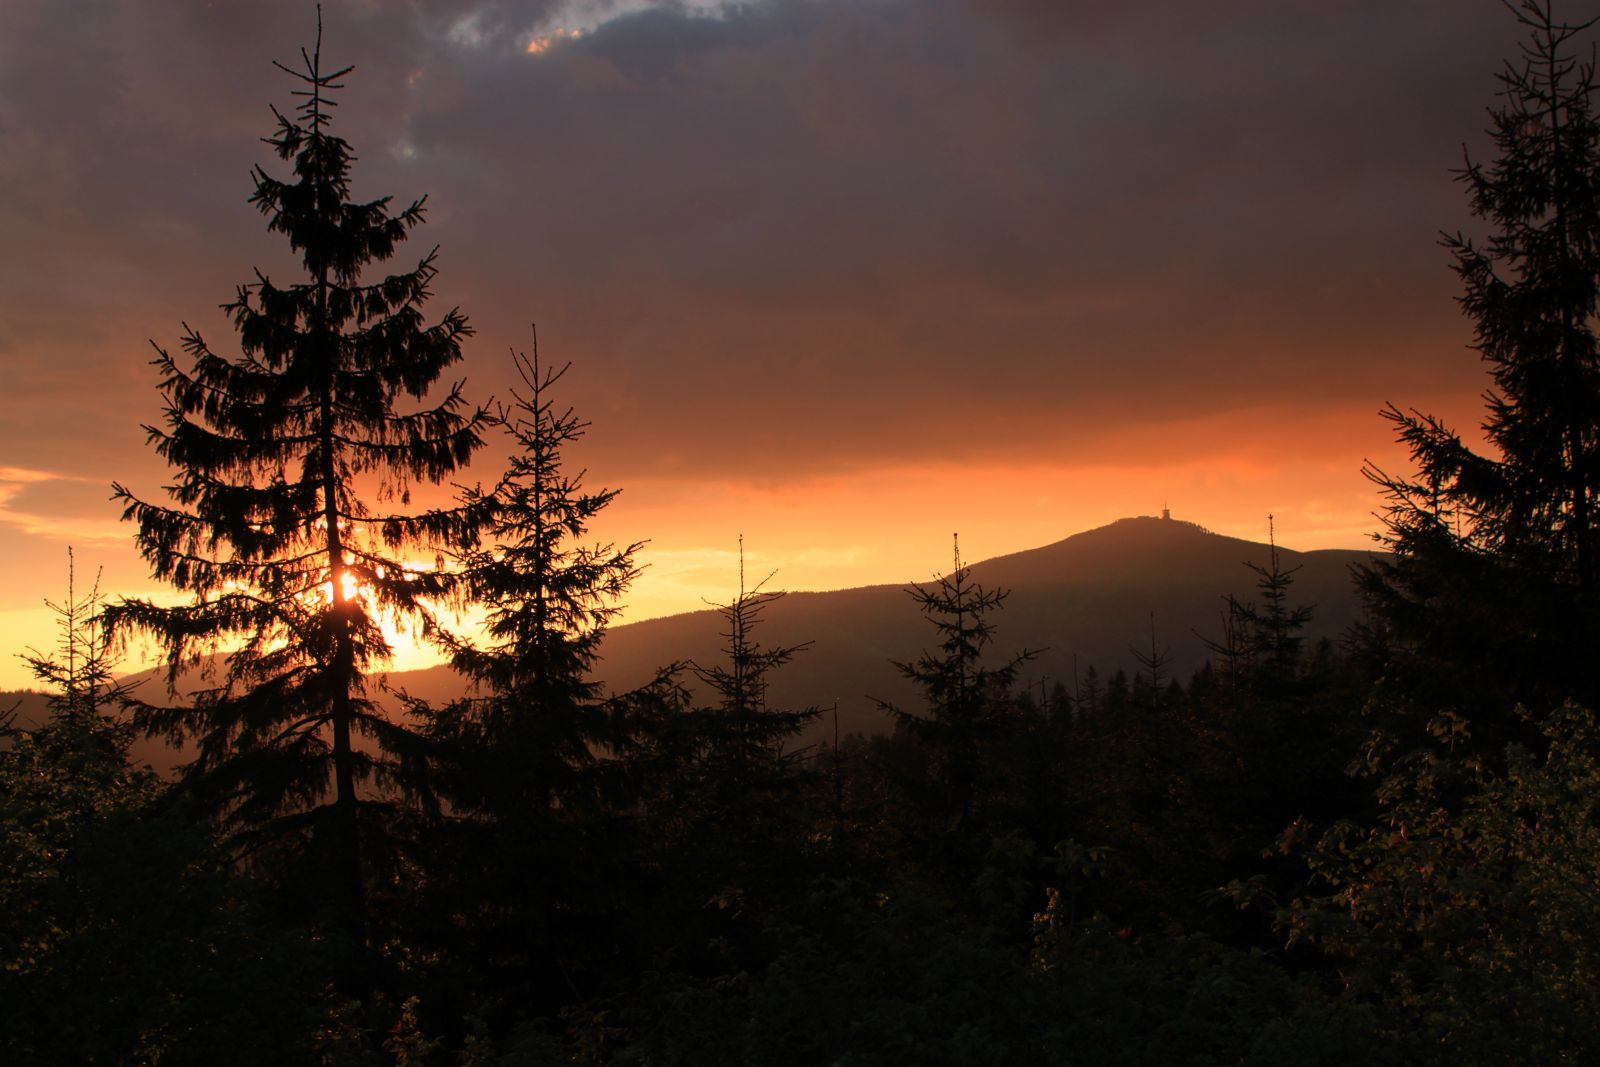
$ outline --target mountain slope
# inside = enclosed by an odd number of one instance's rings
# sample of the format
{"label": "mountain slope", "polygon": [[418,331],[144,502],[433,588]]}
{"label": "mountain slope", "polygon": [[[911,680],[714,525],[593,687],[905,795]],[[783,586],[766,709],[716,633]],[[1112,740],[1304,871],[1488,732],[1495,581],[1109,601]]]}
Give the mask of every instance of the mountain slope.
{"label": "mountain slope", "polygon": [[[1270,546],[1214,534],[1188,522],[1133,517],[1043,547],[972,564],[976,581],[1012,590],[1002,610],[995,614],[994,661],[1024,647],[1041,651],[1021,674],[1031,684],[1063,682],[1071,693],[1075,678],[1093,665],[1104,676],[1136,665],[1130,646],[1149,649],[1153,614],[1157,644],[1170,655],[1170,674],[1183,680],[1208,657],[1203,638],[1219,636],[1225,595],[1254,599],[1256,576],[1244,564],[1267,564]],[[842,731],[885,729],[886,718],[869,697],[879,697],[914,710],[917,694],[888,661],[910,661],[934,641],[934,631],[901,586],[885,585],[830,592],[792,593],[768,608],[757,636],[766,645],[814,643],[774,676],[770,696],[774,706],[830,706],[837,697]],[[721,620],[709,610],[615,627],[604,641],[600,674],[607,686],[622,690],[645,682],[657,665],[676,659],[716,660]],[[1293,603],[1317,605],[1307,636],[1338,638],[1358,615],[1348,569],[1373,554],[1346,550],[1296,552],[1279,548],[1281,566],[1294,569]]]}
{"label": "mountain slope", "polygon": [[[1003,608],[994,614],[993,663],[1025,647],[1039,652],[1020,675],[1027,685],[1063,683],[1071,693],[1075,679],[1094,666],[1103,678],[1118,669],[1135,670],[1134,648],[1149,650],[1153,615],[1157,643],[1170,657],[1169,674],[1182,681],[1208,657],[1203,638],[1219,636],[1225,595],[1254,599],[1256,576],[1244,564],[1267,564],[1270,546],[1211,533],[1189,522],[1132,517],[1043,547],[973,563],[972,574],[979,583],[1011,590]],[[755,635],[764,646],[812,644],[773,675],[769,698],[774,707],[818,706],[826,712],[814,729],[831,735],[831,708],[837,698],[841,731],[870,733],[888,729],[888,718],[873,697],[916,710],[918,694],[890,662],[911,660],[934,641],[934,631],[901,585],[880,585],[828,592],[794,592],[769,606]],[[605,636],[597,675],[609,690],[622,691],[646,683],[660,666],[680,661],[718,662],[723,621],[714,610],[705,610],[617,626]],[[1357,609],[1348,569],[1374,554],[1347,550],[1300,552],[1279,548],[1281,566],[1295,569],[1292,602],[1317,606],[1306,636],[1336,639],[1355,621]],[[464,683],[446,667],[390,674],[388,686],[428,700],[444,701],[462,692]],[[158,742],[140,742],[135,756],[164,770],[181,758]]]}

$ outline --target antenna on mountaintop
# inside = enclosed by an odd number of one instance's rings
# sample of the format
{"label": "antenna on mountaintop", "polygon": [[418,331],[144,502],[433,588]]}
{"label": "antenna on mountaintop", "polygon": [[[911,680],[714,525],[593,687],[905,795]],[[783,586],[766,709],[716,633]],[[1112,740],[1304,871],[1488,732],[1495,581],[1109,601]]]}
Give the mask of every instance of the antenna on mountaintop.
{"label": "antenna on mountaintop", "polygon": [[1164,502],[1161,517],[1164,520],[1170,521],[1171,517],[1170,510],[1165,500]]}

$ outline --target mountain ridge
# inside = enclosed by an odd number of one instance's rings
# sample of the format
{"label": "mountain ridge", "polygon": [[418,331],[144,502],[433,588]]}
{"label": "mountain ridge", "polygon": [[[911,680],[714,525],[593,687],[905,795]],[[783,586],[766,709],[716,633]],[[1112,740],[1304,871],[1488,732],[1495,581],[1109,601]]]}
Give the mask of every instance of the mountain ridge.
{"label": "mountain ridge", "polygon": [[[1037,651],[1020,678],[1027,685],[1063,683],[1070,694],[1091,666],[1103,677],[1136,667],[1134,648],[1148,649],[1153,616],[1157,643],[1169,656],[1169,676],[1184,680],[1210,656],[1203,634],[1217,637],[1228,594],[1250,602],[1258,576],[1245,565],[1267,566],[1274,546],[1215,533],[1186,520],[1142,516],[1123,519],[1037,547],[969,563],[975,582],[1009,590],[1003,607],[989,617],[996,630],[989,654],[995,663],[1024,648]],[[934,643],[935,633],[906,591],[939,580],[932,569],[927,580],[818,591],[793,591],[768,606],[753,636],[765,647],[810,644],[772,677],[768,696],[774,707],[837,707],[843,732],[879,733],[890,727],[878,699],[915,711],[918,694],[891,661],[909,662]],[[722,624],[714,607],[616,625],[603,637],[596,676],[609,691],[621,692],[644,684],[668,663],[719,662]],[[1347,549],[1296,550],[1276,547],[1281,568],[1294,571],[1291,602],[1316,606],[1306,637],[1337,639],[1359,615],[1348,569],[1382,553]],[[442,703],[464,692],[465,681],[444,665],[386,675],[386,687]],[[156,759],[141,743],[139,758],[170,767],[172,758]],[[832,719],[816,728],[831,733]]]}
{"label": "mountain ridge", "polygon": [[[1210,656],[1200,632],[1218,635],[1226,595],[1252,601],[1258,577],[1245,564],[1268,565],[1273,545],[1217,534],[1189,521],[1145,516],[1122,519],[1039,547],[970,563],[974,581],[1010,590],[1003,608],[990,616],[997,633],[990,652],[997,660],[1025,647],[1039,652],[1024,669],[1023,682],[1062,680],[1071,693],[1075,679],[1093,665],[1102,677],[1137,665],[1131,646],[1148,647],[1151,613],[1155,615],[1158,642],[1169,652],[1171,676],[1184,679]],[[773,676],[769,693],[774,706],[831,708],[838,697],[841,730],[871,733],[889,728],[873,697],[915,710],[917,693],[890,662],[911,660],[933,642],[934,632],[905,591],[938,579],[932,571],[929,579],[916,583],[868,585],[829,591],[793,591],[769,607],[755,636],[766,646],[812,644]],[[619,625],[601,643],[598,678],[617,692],[645,683],[658,666],[677,660],[716,661],[720,624],[714,608]],[[1349,569],[1382,553],[1336,548],[1302,551],[1278,547],[1280,567],[1294,570],[1293,603],[1317,605],[1306,637],[1337,639],[1359,616]]]}

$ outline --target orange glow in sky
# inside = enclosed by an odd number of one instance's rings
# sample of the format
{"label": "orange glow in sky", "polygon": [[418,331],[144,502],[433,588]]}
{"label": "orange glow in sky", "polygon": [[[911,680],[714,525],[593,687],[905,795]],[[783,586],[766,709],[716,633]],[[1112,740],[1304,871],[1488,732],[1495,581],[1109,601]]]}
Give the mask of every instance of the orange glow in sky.
{"label": "orange glow in sky", "polygon": [[[770,480],[650,477],[621,484],[622,492],[591,529],[589,541],[648,541],[637,557],[646,568],[625,600],[622,622],[693,610],[729,600],[738,585],[738,537],[744,535],[747,567],[752,574],[774,571],[773,589],[816,590],[925,581],[947,565],[949,535],[959,532],[965,554],[974,561],[1044,545],[1124,517],[1159,513],[1165,503],[1175,516],[1227,535],[1263,542],[1272,513],[1279,544],[1296,549],[1371,547],[1381,501],[1359,470],[1365,458],[1402,471],[1407,459],[1373,408],[1263,408],[1244,419],[1237,415],[1201,417],[1121,430],[1103,443],[1103,456],[1068,461],[867,463],[833,474]],[[75,543],[80,568],[106,565],[105,592],[176,601],[171,590],[150,584],[127,539],[113,521],[85,524],[80,538],[54,529],[49,540],[61,544],[59,561],[50,552],[41,561],[42,594],[58,599],[65,576],[65,543]],[[41,603],[0,612],[0,648],[51,647],[54,618]],[[388,670],[416,669],[440,661],[436,650],[418,645],[407,624],[385,617],[380,624],[395,653]],[[1464,393],[1437,410],[1460,425],[1471,426],[1478,398]],[[0,661],[0,688],[24,687],[30,680],[20,660]],[[135,648],[124,663],[130,671],[156,664]],[[593,468],[585,480],[592,489],[613,483]],[[470,629],[474,619],[444,613],[446,623]],[[586,441],[570,458],[575,470],[584,466]],[[604,424],[591,427],[591,437],[616,431]],[[347,575],[346,594],[363,592]],[[60,583],[49,581],[58,562]]]}
{"label": "orange glow in sky", "polygon": [[[621,622],[697,609],[734,593],[741,533],[751,570],[792,591],[923,581],[947,565],[951,532],[975,563],[1162,508],[1217,532],[1261,541],[1272,513],[1280,543],[1295,549],[1368,547],[1383,503],[1360,472],[1364,461],[1408,469],[1380,407],[1415,404],[1471,439],[1487,382],[1438,232],[1484,233],[1450,171],[1484,150],[1484,111],[1518,35],[1495,5],[1304,5],[1180,4],[1155,21],[1124,5],[938,0],[879,4],[848,0],[456,0],[444,5],[326,4],[326,55],[354,65],[335,120],[356,151],[357,197],[427,198],[428,220],[383,272],[440,248],[428,321],[457,304],[476,330],[458,368],[469,401],[503,400],[515,378],[504,355],[537,320],[547,353],[574,366],[558,397],[593,427],[566,459],[590,489],[620,488],[591,537],[645,545]],[[163,5],[106,5],[88,37],[68,5],[27,5],[26,31],[0,35],[0,124],[18,147],[0,214],[0,574],[0,690],[30,682],[16,652],[54,647],[69,544],[109,598],[184,599],[154,580],[109,492],[113,478],[155,504],[174,479],[141,429],[164,418],[146,339],[171,348],[186,321],[231,356],[238,340],[219,306],[260,270],[282,284],[303,268],[250,204],[250,166],[286,173],[261,140],[292,89],[270,65],[305,44],[312,16],[297,5],[220,5],[193,19]],[[386,623],[400,670],[432,657]],[[493,482],[502,459],[487,447],[464,480]],[[443,505],[454,490],[418,487],[416,507]]]}

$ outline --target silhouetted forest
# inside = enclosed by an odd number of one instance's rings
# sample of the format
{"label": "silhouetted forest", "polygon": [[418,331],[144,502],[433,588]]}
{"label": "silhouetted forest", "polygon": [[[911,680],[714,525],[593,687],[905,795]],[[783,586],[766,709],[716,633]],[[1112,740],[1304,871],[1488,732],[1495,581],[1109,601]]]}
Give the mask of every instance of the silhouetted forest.
{"label": "silhouetted forest", "polygon": [[[1457,173],[1481,233],[1444,238],[1488,382],[1484,451],[1428,413],[1388,408],[1412,470],[1367,470],[1383,512],[1383,549],[1351,574],[1364,614],[1335,640],[1315,637],[1316,610],[1278,550],[1238,571],[1198,668],[1181,671],[1148,628],[1110,636],[1135,650],[1132,671],[1087,662],[1076,680],[1029,685],[1030,650],[1007,641],[1007,587],[981,582],[956,551],[949,573],[908,590],[901,609],[922,622],[922,647],[891,655],[909,699],[884,700],[878,731],[833,733],[828,709],[776,700],[775,679],[807,671],[808,638],[768,642],[767,615],[782,595],[740,571],[737,596],[720,609],[720,653],[672,662],[625,691],[607,684],[602,640],[637,572],[637,544],[597,544],[587,532],[616,490],[587,488],[564,454],[590,427],[559,398],[564,368],[530,347],[511,356],[521,384],[502,402],[476,407],[449,378],[472,328],[459,310],[433,314],[434,254],[406,257],[426,204],[351,199],[352,150],[329,118],[345,74],[308,48],[249,200],[302,264],[293,280],[253,273],[225,308],[236,330],[227,351],[192,330],[153,360],[166,415],[147,437],[172,470],[163,499],[114,488],[150,572],[181,597],[131,600],[69,582],[56,633],[27,657],[49,702],[42,722],[8,721],[0,761],[0,1057],[9,1063],[788,1064],[1482,1064],[1600,1062],[1600,391],[1600,131],[1590,37],[1535,0],[1510,5],[1526,36],[1491,109],[1494,155]],[[450,700],[379,692],[390,617],[441,649],[462,683]],[[514,459],[438,507],[412,506],[412,487],[458,483],[475,455],[498,440]],[[128,688],[116,660],[130,638],[156,642],[172,686]],[[171,780],[135,764],[129,746],[149,736],[181,743],[188,761]],[[481,630],[454,626],[456,608],[481,612]]]}

